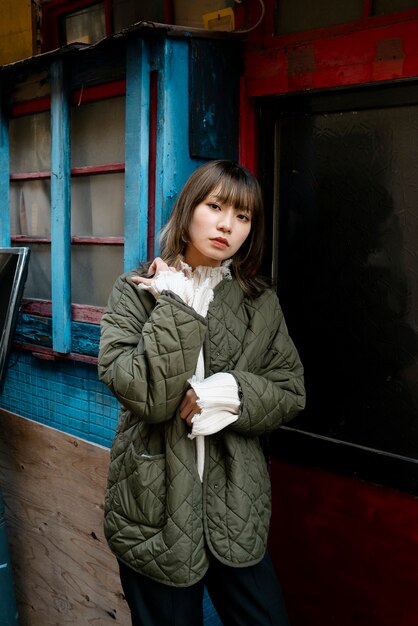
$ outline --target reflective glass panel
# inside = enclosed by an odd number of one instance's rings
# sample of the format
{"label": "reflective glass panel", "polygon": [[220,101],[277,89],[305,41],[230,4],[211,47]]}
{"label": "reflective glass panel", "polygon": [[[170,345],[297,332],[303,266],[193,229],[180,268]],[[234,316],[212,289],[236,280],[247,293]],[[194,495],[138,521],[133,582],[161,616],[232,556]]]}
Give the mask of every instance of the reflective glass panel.
{"label": "reflective glass panel", "polygon": [[50,244],[30,244],[31,253],[28,268],[28,274],[23,297],[29,299],[36,299],[51,300],[51,265]]}
{"label": "reflective glass panel", "polygon": [[404,106],[285,116],[280,123],[280,148],[279,293],[292,337],[299,348],[304,365],[307,390],[307,409],[291,423],[293,427],[372,448],[418,459],[418,254],[418,106]]}
{"label": "reflective glass panel", "polygon": [[91,6],[86,7],[81,10],[65,16],[63,23],[63,39],[62,44],[81,43],[91,44],[95,43],[106,36],[105,25],[105,12],[104,3],[100,2]]}
{"label": "reflective glass panel", "polygon": [[71,150],[72,168],[124,162],[125,132],[125,96],[120,96],[71,108]]}
{"label": "reflective glass panel", "polygon": [[10,189],[11,235],[23,235],[31,237],[50,237],[50,179],[40,179],[31,181],[12,181]]}
{"label": "reflective glass panel", "polygon": [[71,182],[72,234],[76,236],[123,236],[124,173],[74,177]]}
{"label": "reflective glass panel", "polygon": [[87,304],[99,306],[105,306],[109,297],[114,282],[119,275],[123,273],[123,246],[89,245],[72,245],[72,303]]}
{"label": "reflective glass panel", "polygon": [[152,2],[139,2],[136,0],[113,0],[113,19],[114,31],[117,32],[139,21],[152,21],[161,23],[165,23],[165,0],[155,0]]}
{"label": "reflective glass panel", "polygon": [[10,168],[11,174],[27,172],[50,171],[50,166],[51,135],[50,133],[50,112],[44,112],[13,119],[10,122],[9,132],[10,150]]}

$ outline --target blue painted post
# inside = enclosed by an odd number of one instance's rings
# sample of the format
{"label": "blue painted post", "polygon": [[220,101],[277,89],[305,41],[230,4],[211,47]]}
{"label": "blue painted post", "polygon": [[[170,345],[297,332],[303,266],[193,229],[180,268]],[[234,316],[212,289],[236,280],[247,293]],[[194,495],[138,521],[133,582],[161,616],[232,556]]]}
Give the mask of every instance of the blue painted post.
{"label": "blue painted post", "polygon": [[10,247],[10,166],[9,143],[8,120],[4,114],[3,110],[2,101],[1,84],[0,87],[0,245],[3,247]]}
{"label": "blue painted post", "polygon": [[71,253],[70,178],[70,128],[69,107],[65,81],[63,64],[60,60],[52,63],[51,68],[51,268],[53,340],[53,349],[58,352],[67,353],[71,351]]}
{"label": "blue painted post", "polygon": [[149,43],[141,38],[128,42],[127,55],[126,78],[126,123],[125,156],[125,201],[124,224],[124,267],[126,271],[138,266],[138,263],[147,260],[148,201],[149,143],[150,80],[149,51]]}
{"label": "blue painted post", "polygon": [[157,141],[156,186],[155,228],[156,249],[160,230],[168,218],[175,198],[190,174],[201,163],[190,159],[189,144],[189,48],[187,41],[165,39],[160,54],[159,69]]}

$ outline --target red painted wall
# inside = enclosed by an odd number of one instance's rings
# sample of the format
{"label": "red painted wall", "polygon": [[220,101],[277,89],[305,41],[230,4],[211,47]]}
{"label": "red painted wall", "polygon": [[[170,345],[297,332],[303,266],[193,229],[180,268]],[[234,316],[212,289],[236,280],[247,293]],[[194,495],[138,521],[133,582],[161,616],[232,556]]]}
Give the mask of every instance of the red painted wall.
{"label": "red painted wall", "polygon": [[[270,538],[270,550],[282,583],[292,626],[418,626],[418,499],[390,489],[317,469],[290,464],[274,459],[272,463],[273,511]],[[245,69],[241,87],[240,161],[255,170],[257,162],[257,110],[260,97],[418,77],[418,10],[414,10],[320,30],[280,37],[272,37],[274,0],[265,0],[266,14],[262,25],[250,33],[246,44]],[[249,23],[255,23],[259,11],[259,1],[249,0]]]}
{"label": "red painted wall", "polygon": [[[257,133],[252,130],[256,125],[256,109],[254,105],[259,97],[265,96],[372,83],[418,77],[418,8],[389,15],[364,18],[356,22],[284,36],[274,36],[274,0],[264,0],[266,11],[261,25],[249,33],[245,49],[245,67],[241,90],[242,96],[241,100],[240,139],[240,161],[255,170],[257,159]],[[260,11],[259,0],[248,0],[247,24],[256,24]],[[251,102],[252,106],[243,105],[245,98]],[[364,0],[365,14],[370,3]]]}
{"label": "red painted wall", "polygon": [[418,499],[409,495],[354,479],[335,475],[315,468],[292,465],[274,459],[272,463],[273,509],[270,543],[270,550],[283,587],[292,626],[418,626]]}

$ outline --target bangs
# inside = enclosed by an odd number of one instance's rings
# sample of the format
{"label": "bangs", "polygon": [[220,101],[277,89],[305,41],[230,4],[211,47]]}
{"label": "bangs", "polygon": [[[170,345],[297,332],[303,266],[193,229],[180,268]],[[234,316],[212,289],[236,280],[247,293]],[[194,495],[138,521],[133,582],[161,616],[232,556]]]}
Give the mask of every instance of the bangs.
{"label": "bangs", "polygon": [[257,189],[246,180],[232,178],[225,179],[225,176],[219,183],[217,187],[211,191],[209,195],[213,195],[221,202],[227,205],[230,205],[237,209],[247,212],[252,216],[258,213],[259,206],[259,197],[257,191]]}

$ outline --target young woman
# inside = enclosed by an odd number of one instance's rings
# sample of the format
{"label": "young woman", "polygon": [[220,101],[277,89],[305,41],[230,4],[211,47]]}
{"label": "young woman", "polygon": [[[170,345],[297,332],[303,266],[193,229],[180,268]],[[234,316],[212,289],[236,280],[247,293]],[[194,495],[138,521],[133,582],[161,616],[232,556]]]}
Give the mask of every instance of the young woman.
{"label": "young woman", "polygon": [[161,255],[147,267],[127,273],[117,280],[103,318],[98,373],[123,405],[112,449],[105,513],[105,532],[109,544],[119,561],[122,585],[131,610],[133,626],[198,626],[203,623],[202,600],[205,585],[224,625],[257,626],[288,625],[277,579],[266,551],[271,504],[268,471],[258,437],[274,430],[304,408],[303,368],[289,335],[277,297],[257,276],[264,239],[263,209],[259,185],[251,172],[231,161],[212,161],[198,168],[189,178],[178,198],[161,238]]}

